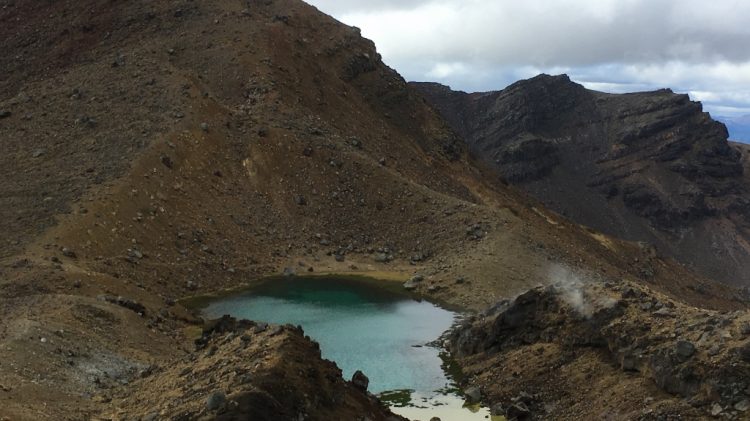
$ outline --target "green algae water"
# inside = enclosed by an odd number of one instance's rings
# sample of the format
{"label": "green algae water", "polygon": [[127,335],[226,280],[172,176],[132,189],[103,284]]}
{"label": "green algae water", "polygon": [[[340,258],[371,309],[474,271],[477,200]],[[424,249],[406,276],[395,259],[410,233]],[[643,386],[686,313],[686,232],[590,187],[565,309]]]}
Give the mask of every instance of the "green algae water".
{"label": "green algae water", "polygon": [[457,314],[425,301],[418,301],[398,291],[385,289],[361,280],[314,277],[291,277],[287,278],[271,278],[244,292],[210,301],[204,309],[204,314],[209,317],[218,317],[227,314],[240,318],[283,324],[289,323],[302,326],[307,334],[319,343],[323,357],[334,361],[342,369],[345,378],[350,378],[356,370],[361,370],[370,378],[369,391],[379,395],[397,413],[409,418],[428,419],[437,415],[443,421],[490,420],[488,409],[480,407],[466,407],[459,391],[449,373],[440,348],[429,345],[452,325]]}

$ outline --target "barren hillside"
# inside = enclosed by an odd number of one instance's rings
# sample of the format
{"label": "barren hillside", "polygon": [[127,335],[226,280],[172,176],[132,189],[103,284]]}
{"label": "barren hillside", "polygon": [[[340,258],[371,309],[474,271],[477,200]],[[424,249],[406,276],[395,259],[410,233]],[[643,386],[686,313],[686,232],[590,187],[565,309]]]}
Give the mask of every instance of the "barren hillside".
{"label": "barren hillside", "polygon": [[[635,281],[688,304],[723,310],[745,308],[744,296],[691,273],[643,245],[617,240],[564,219],[504,183],[469,156],[457,135],[396,72],[384,65],[373,44],[348,27],[297,0],[191,2],[187,0],[110,2],[95,0],[44,2],[20,0],[0,8],[0,38],[5,53],[0,58],[0,181],[0,253],[0,418],[41,420],[146,417],[219,417],[213,405],[194,405],[219,386],[241,410],[231,416],[274,413],[270,409],[290,404],[288,419],[361,416],[387,420],[389,412],[341,377],[297,330],[244,323],[225,332],[202,322],[176,301],[181,298],[242,286],[262,275],[301,272],[365,273],[385,279],[404,280],[416,272],[426,275],[417,292],[467,310],[479,310],[502,298],[554,281],[556,264],[591,274],[592,280]],[[230,355],[240,346],[259,365],[233,358],[220,368],[216,355]],[[291,373],[289,383],[265,382],[276,371]],[[299,377],[298,360],[308,361],[314,375]]]}

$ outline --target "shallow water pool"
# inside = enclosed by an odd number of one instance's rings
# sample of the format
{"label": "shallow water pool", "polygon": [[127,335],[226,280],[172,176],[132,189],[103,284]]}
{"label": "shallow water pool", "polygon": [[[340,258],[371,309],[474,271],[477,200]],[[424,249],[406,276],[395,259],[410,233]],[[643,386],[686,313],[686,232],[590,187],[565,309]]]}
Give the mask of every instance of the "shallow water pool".
{"label": "shallow water pool", "polygon": [[451,326],[457,314],[425,301],[418,301],[398,291],[385,289],[372,282],[351,279],[312,277],[291,277],[287,278],[271,278],[244,292],[210,301],[204,309],[204,314],[209,317],[219,317],[226,314],[236,317],[282,324],[289,323],[302,326],[308,335],[319,342],[323,357],[335,361],[342,370],[345,378],[350,378],[357,369],[363,371],[370,379],[369,390],[388,402],[393,411],[410,418],[427,419],[436,416],[445,421],[490,420],[488,408],[476,407],[464,407],[464,400],[450,375],[441,348],[429,345]]}

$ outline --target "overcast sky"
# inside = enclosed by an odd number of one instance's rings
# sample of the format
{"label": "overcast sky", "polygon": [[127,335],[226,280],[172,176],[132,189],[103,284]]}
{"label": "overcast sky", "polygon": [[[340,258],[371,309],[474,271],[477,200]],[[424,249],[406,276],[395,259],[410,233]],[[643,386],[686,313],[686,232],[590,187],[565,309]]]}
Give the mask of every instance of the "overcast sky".
{"label": "overcast sky", "polygon": [[567,73],[574,80],[590,88],[611,92],[625,92],[669,87],[678,92],[688,92],[693,99],[703,101],[706,109],[716,116],[750,114],[750,0],[414,0],[305,0],[349,25],[360,27],[364,36],[373,40],[386,63],[411,81],[437,81],[463,91],[481,91],[501,89],[514,81],[541,73]]}

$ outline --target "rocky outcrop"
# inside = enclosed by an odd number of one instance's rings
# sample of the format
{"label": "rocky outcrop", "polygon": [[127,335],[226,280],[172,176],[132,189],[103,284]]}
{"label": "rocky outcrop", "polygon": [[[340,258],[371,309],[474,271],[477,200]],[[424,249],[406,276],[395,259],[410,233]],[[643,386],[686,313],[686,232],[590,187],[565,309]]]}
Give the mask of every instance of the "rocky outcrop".
{"label": "rocky outcrop", "polygon": [[[519,349],[534,349],[541,344],[555,344],[558,355],[566,355],[556,370],[565,371],[565,365],[580,355],[592,350],[602,359],[620,370],[623,376],[635,374],[652,382],[660,389],[681,399],[707,414],[718,405],[727,416],[744,415],[750,398],[750,344],[750,317],[746,312],[722,313],[687,307],[648,290],[628,283],[621,284],[584,282],[564,282],[527,291],[514,299],[500,302],[480,315],[469,319],[451,333],[449,340],[451,350],[461,362],[490,360],[508,363],[506,356]],[[480,382],[490,397],[502,401],[494,385]],[[544,404],[537,399],[533,399],[538,416],[544,418]],[[523,377],[525,373],[517,367],[503,367]],[[514,403],[506,400],[506,407]]]}
{"label": "rocky outcrop", "polygon": [[[445,86],[429,83],[413,84],[466,141],[475,155],[489,163],[508,181],[520,187],[558,212],[602,232],[630,240],[646,241],[705,275],[733,284],[750,284],[750,250],[746,245],[747,233],[739,228],[748,224],[747,215],[736,210],[743,208],[750,186],[744,170],[739,148],[727,142],[727,129],[703,111],[700,103],[691,101],[688,96],[667,90],[617,95],[588,90],[564,76],[541,75],[511,85],[502,91],[470,94],[452,91]],[[742,240],[735,239],[738,231]]]}
{"label": "rocky outcrop", "polygon": [[[15,0],[0,7],[0,39],[5,40],[0,62],[0,130],[0,233],[0,416],[15,420],[213,418],[255,415],[315,419],[379,419],[381,414],[361,391],[340,379],[338,369],[320,359],[314,345],[293,328],[252,324],[207,330],[196,348],[193,340],[202,334],[178,298],[236,288],[260,276],[276,273],[373,271],[374,276],[422,273],[426,279],[415,288],[457,306],[479,308],[503,294],[513,293],[544,280],[543,265],[560,260],[618,275],[644,276],[692,303],[723,305],[732,297],[728,288],[712,287],[713,297],[686,289],[699,281],[688,271],[654,257],[646,261],[638,246],[598,236],[546,211],[465,157],[466,145],[400,76],[381,61],[371,41],[299,0],[133,1],[124,2]],[[540,151],[555,151],[557,158],[520,172],[544,179],[567,159],[559,141],[540,133],[523,141],[504,158],[520,165]],[[529,128],[555,114],[547,110],[524,122]],[[535,404],[523,397],[515,409]]]}
{"label": "rocky outcrop", "polygon": [[243,320],[237,320],[226,316],[206,324],[193,352],[168,367],[153,368],[126,391],[113,399],[108,415],[120,420],[125,415],[139,419],[186,419],[238,420],[251,418],[255,420],[301,420],[356,419],[361,416],[373,420],[396,421],[404,419],[393,414],[372,395],[367,393],[360,377],[348,382],[342,378],[340,369],[332,362],[322,359],[318,345],[305,336],[301,329],[293,326],[275,326]]}

